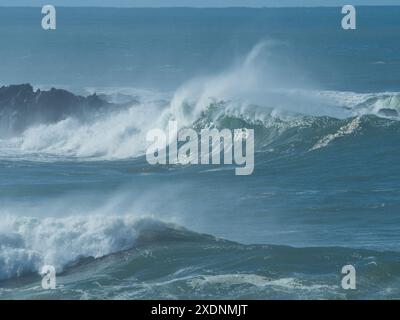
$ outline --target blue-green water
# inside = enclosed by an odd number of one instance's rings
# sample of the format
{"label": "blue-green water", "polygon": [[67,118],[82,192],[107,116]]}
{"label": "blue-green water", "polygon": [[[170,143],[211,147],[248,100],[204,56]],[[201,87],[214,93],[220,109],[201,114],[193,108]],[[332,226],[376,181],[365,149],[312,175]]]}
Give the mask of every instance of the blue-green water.
{"label": "blue-green water", "polygon": [[[61,87],[82,95],[96,92],[112,103],[123,103],[125,107],[96,111],[83,117],[80,112],[64,114],[56,121],[49,121],[27,109],[0,112],[0,298],[115,299],[150,298],[223,298],[276,299],[283,298],[376,299],[400,297],[400,188],[399,114],[400,110],[400,8],[358,8],[358,30],[342,31],[340,9],[75,9],[58,8],[57,31],[46,32],[40,29],[40,9],[0,8],[0,83],[31,83],[37,88]],[[174,118],[181,127],[251,128],[255,130],[255,170],[251,176],[235,176],[233,166],[150,166],[144,157],[146,132],[153,128],[165,128],[167,120]],[[56,290],[46,291],[41,288],[38,272],[44,264],[55,265],[58,273]],[[341,288],[342,266],[352,264],[357,269],[357,290],[345,290]],[[14,127],[16,118],[28,119],[22,129]]]}

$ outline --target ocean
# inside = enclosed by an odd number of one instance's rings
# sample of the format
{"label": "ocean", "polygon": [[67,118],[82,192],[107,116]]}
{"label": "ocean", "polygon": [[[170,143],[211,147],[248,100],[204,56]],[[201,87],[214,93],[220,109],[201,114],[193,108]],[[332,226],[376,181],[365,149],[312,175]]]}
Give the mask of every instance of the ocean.
{"label": "ocean", "polygon": [[[41,29],[41,8],[0,8],[0,85],[0,154],[0,299],[400,299],[400,121],[400,7],[357,7],[357,30],[343,30],[341,8],[235,8],[213,9],[169,8],[159,9],[57,8],[57,30],[47,31]],[[253,175],[235,176],[235,165],[150,165],[146,160],[146,133],[153,128],[165,129],[170,119],[176,120],[181,128],[253,129],[255,134],[255,163]],[[54,266],[57,272],[56,290],[42,289],[40,270],[45,265]],[[345,290],[342,286],[342,267],[351,264],[356,270],[356,289]]]}

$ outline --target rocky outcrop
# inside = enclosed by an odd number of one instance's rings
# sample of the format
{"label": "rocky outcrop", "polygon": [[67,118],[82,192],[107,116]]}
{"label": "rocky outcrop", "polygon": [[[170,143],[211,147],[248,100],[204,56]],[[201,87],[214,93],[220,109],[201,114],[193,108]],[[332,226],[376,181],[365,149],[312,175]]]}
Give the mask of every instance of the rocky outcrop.
{"label": "rocky outcrop", "polygon": [[53,88],[47,91],[36,90],[29,84],[4,86],[0,88],[0,136],[16,134],[35,124],[41,123],[46,124],[57,122],[71,116],[84,119],[94,112],[98,112],[115,106],[95,94],[85,97],[75,95],[68,91],[60,89]]}

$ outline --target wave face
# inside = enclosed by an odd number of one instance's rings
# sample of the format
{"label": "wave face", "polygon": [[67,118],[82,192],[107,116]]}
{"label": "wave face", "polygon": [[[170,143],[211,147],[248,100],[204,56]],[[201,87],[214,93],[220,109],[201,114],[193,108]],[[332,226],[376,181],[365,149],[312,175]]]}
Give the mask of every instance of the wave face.
{"label": "wave face", "polygon": [[[274,108],[256,105],[248,105],[236,102],[221,100],[215,100],[207,104],[197,117],[186,113],[183,109],[189,109],[193,106],[183,102],[182,109],[177,113],[172,112],[168,106],[162,106],[160,102],[156,102],[149,104],[140,104],[117,111],[110,111],[105,114],[95,117],[95,121],[83,122],[81,118],[73,116],[66,118],[55,123],[34,125],[25,130],[18,136],[6,139],[0,139],[0,147],[7,156],[26,156],[33,160],[38,153],[43,156],[60,158],[70,158],[92,160],[110,160],[134,158],[144,154],[147,146],[145,138],[148,131],[154,128],[162,128],[167,131],[167,124],[170,119],[182,119],[177,123],[182,127],[192,127],[198,130],[215,127],[220,129],[251,128],[255,129],[256,150],[261,151],[270,145],[279,144],[295,131],[298,140],[313,140],[312,144],[304,147],[313,150],[326,146],[337,138],[351,136],[359,130],[362,123],[380,123],[382,127],[397,126],[397,112],[398,104],[391,101],[398,99],[398,95],[394,94],[389,97],[378,95],[373,99],[375,103],[370,103],[370,94],[362,102],[353,106],[339,105],[350,109],[343,110],[343,114],[350,114],[344,118],[336,118],[329,116],[317,116],[297,114]],[[385,105],[391,104],[391,108],[381,108],[376,106]],[[318,92],[317,96],[325,96],[325,92]],[[156,120],[152,122],[150,114],[154,114]],[[381,119],[374,119],[372,115]]]}
{"label": "wave face", "polygon": [[86,98],[78,96],[63,90],[35,91],[28,85],[4,87],[0,89],[0,130],[1,134],[0,147],[7,156],[15,155],[26,156],[39,154],[56,157],[106,160],[131,158],[143,155],[147,147],[145,136],[150,129],[158,128],[166,130],[168,121],[173,119],[177,121],[180,128],[193,127],[199,130],[210,127],[228,128],[249,127],[256,129],[256,143],[259,151],[271,144],[276,144],[295,130],[299,140],[312,140],[312,145],[305,146],[306,149],[315,150],[328,145],[335,139],[351,135],[357,131],[364,118],[371,115],[388,121],[382,121],[383,126],[399,119],[400,105],[400,93],[359,94],[350,92],[317,91],[302,89],[292,89],[267,66],[260,66],[260,57],[268,51],[270,43],[261,43],[255,47],[242,62],[217,75],[192,80],[182,86],[171,95],[154,92],[142,93],[138,96],[126,90],[115,91],[99,95],[94,94]]}
{"label": "wave face", "polygon": [[[3,279],[0,283],[0,298],[17,297],[19,293],[25,298],[47,298],[49,293],[37,287],[40,277],[28,273],[36,271],[41,263],[57,262],[59,288],[51,293],[51,298],[88,299],[92,298],[119,299],[205,299],[215,297],[230,299],[328,299],[347,299],[376,297],[393,298],[399,295],[399,253],[337,248],[295,248],[283,246],[244,245],[193,232],[179,226],[148,219],[135,219],[129,216],[121,217],[90,216],[85,218],[37,219],[11,219],[1,226],[9,229],[9,236],[2,244],[0,259],[0,271]],[[351,260],[358,270],[358,290],[351,292],[342,290],[339,266],[345,265]],[[11,277],[19,274],[19,280]]]}

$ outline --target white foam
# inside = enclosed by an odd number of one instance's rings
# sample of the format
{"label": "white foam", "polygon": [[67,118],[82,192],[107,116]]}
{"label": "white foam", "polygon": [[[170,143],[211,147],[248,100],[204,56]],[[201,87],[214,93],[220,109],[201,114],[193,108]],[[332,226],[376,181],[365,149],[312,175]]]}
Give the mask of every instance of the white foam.
{"label": "white foam", "polygon": [[190,284],[193,288],[202,287],[210,285],[223,285],[227,286],[238,285],[249,285],[262,288],[265,287],[275,287],[277,288],[295,290],[295,289],[302,290],[310,290],[312,291],[317,290],[332,289],[333,287],[329,285],[316,283],[312,284],[305,284],[300,280],[295,278],[289,277],[284,278],[272,279],[260,275],[252,274],[223,274],[219,275],[209,275],[199,276],[191,280],[190,279]]}
{"label": "white foam", "polygon": [[54,265],[58,271],[63,270],[65,266],[81,257],[92,257],[97,258],[132,247],[138,234],[136,226],[138,219],[132,216],[115,216],[93,215],[94,216],[58,218],[42,218],[44,219],[7,216],[0,224],[0,279],[16,277],[29,272],[39,272],[43,265]]}
{"label": "white foam", "polygon": [[360,125],[361,122],[360,117],[355,117],[352,121],[345,125],[339,128],[340,129],[336,132],[331,134],[329,134],[320,139],[310,150],[311,151],[326,147],[327,146],[333,141],[336,139],[355,133],[358,129]]}

